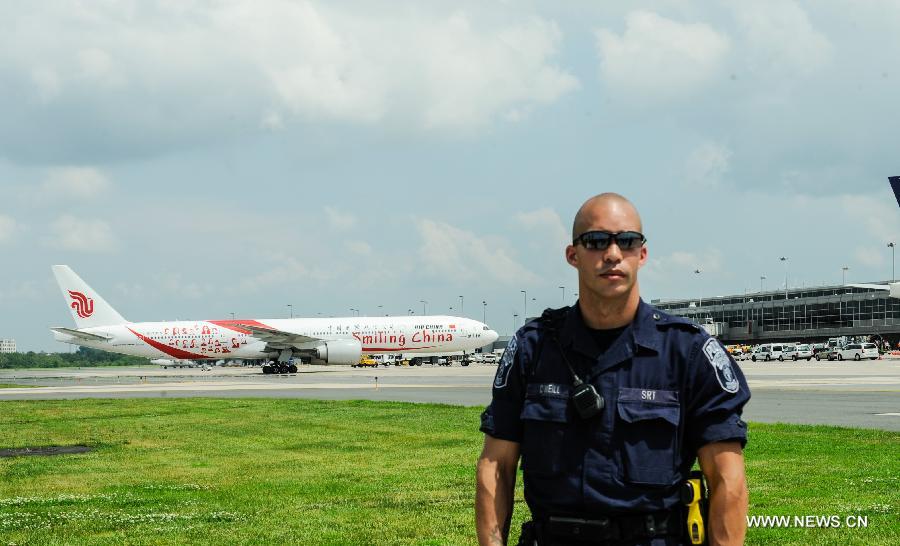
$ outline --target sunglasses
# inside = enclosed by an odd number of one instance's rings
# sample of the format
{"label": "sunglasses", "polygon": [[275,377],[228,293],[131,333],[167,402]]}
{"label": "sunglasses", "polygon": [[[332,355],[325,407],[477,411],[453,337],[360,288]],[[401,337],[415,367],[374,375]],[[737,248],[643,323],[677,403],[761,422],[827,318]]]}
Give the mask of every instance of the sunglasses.
{"label": "sunglasses", "polygon": [[587,250],[606,250],[613,241],[618,246],[620,250],[626,251],[638,248],[647,241],[644,235],[635,231],[626,231],[617,233],[613,233],[604,231],[588,231],[580,235],[573,240],[573,245],[580,243]]}

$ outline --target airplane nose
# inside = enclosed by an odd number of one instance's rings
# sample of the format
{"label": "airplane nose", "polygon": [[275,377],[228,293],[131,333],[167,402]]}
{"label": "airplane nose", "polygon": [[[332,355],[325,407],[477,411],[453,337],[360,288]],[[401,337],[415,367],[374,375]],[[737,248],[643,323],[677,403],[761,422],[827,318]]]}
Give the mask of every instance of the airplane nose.
{"label": "airplane nose", "polygon": [[489,337],[491,343],[495,342],[499,337],[499,335],[496,331],[492,330],[491,329],[488,333],[488,337]]}

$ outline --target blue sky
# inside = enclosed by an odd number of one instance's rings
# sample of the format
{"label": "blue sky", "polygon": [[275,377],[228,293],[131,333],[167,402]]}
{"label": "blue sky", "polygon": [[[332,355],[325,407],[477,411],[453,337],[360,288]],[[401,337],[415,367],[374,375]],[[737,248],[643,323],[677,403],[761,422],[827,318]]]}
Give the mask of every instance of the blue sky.
{"label": "blue sky", "polygon": [[644,298],[692,298],[738,293],[784,285],[783,256],[787,256],[789,285],[837,284],[846,265],[848,282],[887,280],[892,273],[888,242],[900,238],[900,216],[886,177],[900,173],[897,122],[900,118],[900,4],[892,1],[556,3],[522,2],[274,1],[110,2],[55,2],[0,8],[0,57],[0,337],[15,337],[23,350],[57,350],[47,327],[72,323],[48,266],[67,263],[130,320],[286,316],[289,302],[297,315],[421,312],[426,299],[429,313],[458,313],[462,294],[465,314],[508,334],[528,292],[529,316],[541,308],[572,300],[577,280],[562,258],[572,216],[584,199],[602,191],[620,191],[639,206],[649,240],[650,262],[640,273]]}

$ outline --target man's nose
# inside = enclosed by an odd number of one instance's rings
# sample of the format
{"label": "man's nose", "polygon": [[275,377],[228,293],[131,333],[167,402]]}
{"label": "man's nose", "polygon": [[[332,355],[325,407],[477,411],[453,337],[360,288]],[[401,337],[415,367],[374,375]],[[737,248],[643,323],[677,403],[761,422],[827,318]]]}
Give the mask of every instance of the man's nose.
{"label": "man's nose", "polygon": [[604,254],[603,259],[605,263],[618,263],[622,261],[622,254],[621,250],[616,242],[611,242]]}

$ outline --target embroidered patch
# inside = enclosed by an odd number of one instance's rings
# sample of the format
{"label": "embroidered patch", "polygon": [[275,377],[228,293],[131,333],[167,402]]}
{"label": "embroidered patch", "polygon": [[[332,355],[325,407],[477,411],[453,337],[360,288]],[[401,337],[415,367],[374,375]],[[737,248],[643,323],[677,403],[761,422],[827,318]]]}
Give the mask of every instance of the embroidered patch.
{"label": "embroidered patch", "polygon": [[513,362],[517,347],[516,337],[514,335],[510,340],[500,360],[494,382],[494,387],[499,389],[506,386],[509,373]]}
{"label": "embroidered patch", "polygon": [[731,361],[724,347],[715,338],[710,338],[705,343],[702,350],[713,367],[718,381],[723,390],[730,393],[736,393],[739,389],[739,382],[732,366]]}

